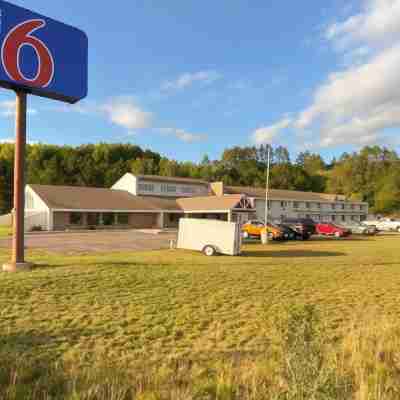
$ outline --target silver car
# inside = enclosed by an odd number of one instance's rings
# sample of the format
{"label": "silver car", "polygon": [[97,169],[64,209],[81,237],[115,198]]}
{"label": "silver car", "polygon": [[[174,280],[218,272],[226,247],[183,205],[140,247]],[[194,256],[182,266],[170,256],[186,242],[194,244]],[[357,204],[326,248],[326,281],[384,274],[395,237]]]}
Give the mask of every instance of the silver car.
{"label": "silver car", "polygon": [[374,235],[378,233],[376,226],[371,225],[369,226],[365,225],[362,223],[354,221],[350,222],[344,223],[339,224],[341,226],[348,229],[353,233],[351,234],[368,235]]}

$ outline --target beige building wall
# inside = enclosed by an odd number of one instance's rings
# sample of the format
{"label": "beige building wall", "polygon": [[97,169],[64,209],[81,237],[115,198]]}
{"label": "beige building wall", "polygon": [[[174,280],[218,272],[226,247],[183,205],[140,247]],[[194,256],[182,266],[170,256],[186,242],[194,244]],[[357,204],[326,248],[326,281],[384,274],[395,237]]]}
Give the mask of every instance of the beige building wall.
{"label": "beige building wall", "polygon": [[68,212],[54,212],[53,214],[53,218],[54,230],[57,231],[61,230],[65,230],[69,224],[70,218],[70,213]]}

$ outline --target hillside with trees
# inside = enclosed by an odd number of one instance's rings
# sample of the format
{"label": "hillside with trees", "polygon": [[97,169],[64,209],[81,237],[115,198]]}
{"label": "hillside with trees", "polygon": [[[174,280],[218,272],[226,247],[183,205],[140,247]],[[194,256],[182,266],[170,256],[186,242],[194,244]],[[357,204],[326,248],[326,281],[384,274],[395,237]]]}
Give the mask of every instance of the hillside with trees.
{"label": "hillside with trees", "polygon": [[[94,145],[83,145],[78,147],[37,144],[27,146],[27,162],[26,171],[28,183],[98,187],[109,187],[128,171],[137,174],[153,174],[165,176],[191,177],[208,181],[222,181],[229,185],[260,187],[265,186],[268,147],[235,147],[226,149],[219,160],[210,160],[206,155],[200,163],[180,162],[163,157],[159,154],[130,144],[111,144],[102,143]],[[361,151],[343,155],[328,165],[318,153],[301,152],[294,161],[285,147],[279,146],[271,149],[272,158],[271,171],[271,188],[344,194],[353,199],[368,201],[374,212],[381,213],[392,213],[400,210],[400,159],[396,152],[379,146],[365,147]],[[13,169],[14,147],[11,143],[0,144],[0,213],[9,212],[12,207],[13,185]]]}

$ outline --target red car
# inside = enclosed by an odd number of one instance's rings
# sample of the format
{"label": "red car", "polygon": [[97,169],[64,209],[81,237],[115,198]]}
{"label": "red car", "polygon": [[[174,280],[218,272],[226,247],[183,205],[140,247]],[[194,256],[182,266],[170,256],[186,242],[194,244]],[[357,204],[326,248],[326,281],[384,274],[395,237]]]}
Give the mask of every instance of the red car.
{"label": "red car", "polygon": [[330,223],[320,223],[315,226],[317,227],[316,228],[317,234],[330,236],[341,237],[345,237],[351,235],[351,231],[343,227]]}

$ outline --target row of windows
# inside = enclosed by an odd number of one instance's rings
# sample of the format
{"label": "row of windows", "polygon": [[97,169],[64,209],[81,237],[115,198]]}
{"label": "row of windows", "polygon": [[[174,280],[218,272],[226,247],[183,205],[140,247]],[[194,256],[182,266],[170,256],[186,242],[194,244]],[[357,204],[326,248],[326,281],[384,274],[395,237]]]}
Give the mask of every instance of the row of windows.
{"label": "row of windows", "polygon": [[[191,194],[195,194],[196,192],[196,188],[188,186],[178,186],[174,185],[162,184],[161,187],[161,192],[164,193],[174,193]],[[139,191],[143,193],[154,193],[156,190],[155,184],[141,183],[138,186]]]}
{"label": "row of windows", "polygon": [[[357,208],[355,204],[346,204],[342,203],[344,204],[331,204],[330,206],[332,210],[345,210],[347,205],[349,210],[356,210],[356,208],[361,211],[365,210],[363,205],[359,205]],[[293,201],[293,208],[296,209],[302,208],[304,204],[306,209],[316,208],[321,209],[322,207],[322,203],[315,203],[307,202],[303,203],[295,201],[294,203]],[[287,201],[280,201],[280,206],[281,208],[285,208],[289,207],[291,203]],[[269,201],[269,207],[271,207],[273,201]]]}
{"label": "row of windows", "polygon": [[[119,225],[129,225],[129,214],[121,213],[116,214],[114,213],[88,213],[86,219],[86,225],[91,226],[97,226],[102,225],[106,226]],[[84,225],[85,220],[84,219],[84,214],[77,212],[72,212],[69,216],[69,225]]]}
{"label": "row of windows", "polygon": [[[353,221],[361,221],[365,219],[365,216],[355,215],[350,216],[342,215],[311,215],[305,214],[307,215],[299,215],[299,218],[304,218],[311,219],[318,222],[319,221],[345,222],[350,220]],[[282,214],[281,218],[286,218],[286,216]]]}

